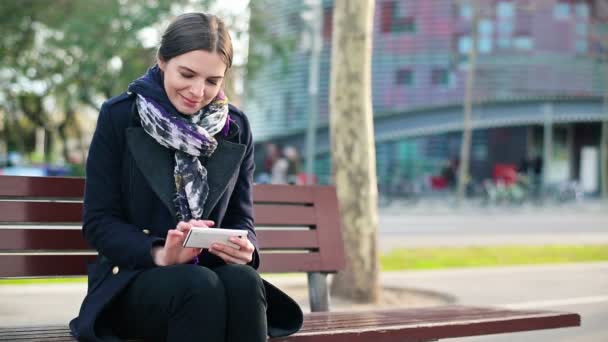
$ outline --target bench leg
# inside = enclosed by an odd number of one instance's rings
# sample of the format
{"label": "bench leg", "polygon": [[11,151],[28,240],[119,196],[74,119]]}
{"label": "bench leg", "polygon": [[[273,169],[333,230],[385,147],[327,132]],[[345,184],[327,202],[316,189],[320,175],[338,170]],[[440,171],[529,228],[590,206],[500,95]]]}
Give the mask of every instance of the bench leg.
{"label": "bench leg", "polygon": [[307,272],[308,278],[308,282],[310,305],[312,312],[329,311],[329,289],[327,283],[327,274],[319,272]]}

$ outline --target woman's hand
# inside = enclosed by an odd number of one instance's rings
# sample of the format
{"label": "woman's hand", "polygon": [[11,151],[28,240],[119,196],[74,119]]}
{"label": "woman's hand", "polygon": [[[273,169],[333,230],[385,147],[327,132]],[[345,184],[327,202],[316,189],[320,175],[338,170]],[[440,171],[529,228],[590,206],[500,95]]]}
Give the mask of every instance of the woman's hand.
{"label": "woman's hand", "polygon": [[247,264],[252,261],[252,256],[255,249],[252,243],[248,240],[246,236],[241,238],[234,236],[236,237],[231,237],[229,241],[240,247],[236,248],[225,244],[219,243],[215,243],[209,248],[209,252],[219,257],[229,264]]}
{"label": "woman's hand", "polygon": [[182,264],[190,262],[195,257],[201,253],[202,248],[197,248],[183,247],[183,242],[191,227],[208,227],[213,226],[214,222],[209,220],[191,220],[187,222],[179,222],[176,228],[168,231],[164,246],[158,246],[153,248],[151,252],[155,263],[158,266],[165,266],[177,264]]}

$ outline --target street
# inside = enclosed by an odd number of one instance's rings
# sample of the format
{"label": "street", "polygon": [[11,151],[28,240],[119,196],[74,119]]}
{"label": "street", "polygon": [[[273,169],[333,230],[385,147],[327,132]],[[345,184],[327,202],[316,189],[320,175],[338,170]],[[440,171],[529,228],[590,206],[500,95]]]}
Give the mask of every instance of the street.
{"label": "street", "polygon": [[383,273],[383,283],[387,286],[417,288],[451,294],[456,297],[460,304],[483,306],[503,306],[515,309],[536,309],[575,312],[580,314],[582,319],[582,327],[490,336],[485,336],[453,339],[449,341],[486,342],[527,341],[545,342],[595,342],[608,341],[608,273],[608,263],[582,263],[539,266],[517,266],[493,268],[459,269],[436,271],[420,271],[400,273]]}
{"label": "street", "polygon": [[455,209],[444,203],[442,205],[420,204],[415,206],[397,205],[379,210],[379,244],[381,251],[385,252],[394,248],[452,246],[483,246],[517,244],[521,245],[574,244],[608,244],[608,210],[608,206],[601,203],[591,202],[574,205],[535,208],[469,208]]}

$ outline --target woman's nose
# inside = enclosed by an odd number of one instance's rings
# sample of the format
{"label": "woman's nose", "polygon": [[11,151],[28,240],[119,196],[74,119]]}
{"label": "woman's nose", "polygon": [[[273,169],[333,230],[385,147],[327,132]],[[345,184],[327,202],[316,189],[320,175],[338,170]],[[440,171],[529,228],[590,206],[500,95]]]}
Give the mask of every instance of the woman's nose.
{"label": "woman's nose", "polygon": [[190,87],[190,92],[193,93],[191,94],[197,98],[203,98],[205,89],[204,82],[197,82],[197,83]]}

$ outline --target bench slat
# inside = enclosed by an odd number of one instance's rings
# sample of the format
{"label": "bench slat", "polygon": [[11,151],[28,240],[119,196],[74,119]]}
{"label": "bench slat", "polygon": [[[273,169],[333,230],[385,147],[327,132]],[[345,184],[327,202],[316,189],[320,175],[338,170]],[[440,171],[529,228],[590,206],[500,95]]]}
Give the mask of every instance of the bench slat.
{"label": "bench slat", "polygon": [[83,178],[55,177],[51,178],[47,177],[34,177],[12,176],[0,176],[0,197],[9,197],[13,196],[26,197],[45,197],[68,198],[82,198],[84,195],[84,185],[85,183]]}
{"label": "bench slat", "polygon": [[91,248],[84,240],[81,229],[0,229],[0,251],[5,250],[86,250]]}
{"label": "bench slat", "polygon": [[287,205],[255,204],[254,209],[255,225],[272,225],[287,226],[291,225],[308,226],[316,226],[317,220],[314,208],[310,206],[294,205]]}
{"label": "bench slat", "polygon": [[31,277],[54,276],[61,276],[82,275],[86,274],[86,263],[94,260],[96,255],[0,255],[0,277]]}
{"label": "bench slat", "polygon": [[[83,238],[81,229],[0,229],[0,251],[31,250],[86,250],[91,249]],[[261,230],[256,232],[260,245],[260,249],[313,249],[318,248],[318,243],[316,231],[306,230],[280,230]]]}
{"label": "bench slat", "polygon": [[[28,201],[0,201],[0,222],[14,223],[25,222],[50,223],[79,223],[82,219],[82,212],[83,204],[80,202],[76,203],[56,202]],[[257,225],[280,225],[287,226],[291,225],[308,226],[315,226],[317,222],[314,208],[309,206],[295,205],[287,205],[255,204],[254,207],[255,221]]]}
{"label": "bench slat", "polygon": [[[381,310],[361,312],[322,312],[305,314],[303,329],[294,335],[284,338],[270,339],[274,342],[346,341],[355,342],[372,341],[376,342],[395,341],[424,341],[445,338],[516,332],[563,327],[571,327],[580,325],[580,316],[576,314],[545,311],[510,310],[498,308],[481,308],[453,305],[449,306],[404,309]],[[63,331],[65,338],[69,333],[66,327],[0,328],[0,340],[4,340],[8,337],[15,338],[20,335],[25,340],[30,337],[34,338],[35,334],[46,334],[60,338]]]}
{"label": "bench slat", "polygon": [[[0,256],[0,277],[8,278],[11,277],[29,277],[62,276],[82,275],[86,274],[86,263],[94,260],[95,255],[15,255],[5,254]],[[294,272],[322,271],[331,272],[336,269],[326,269],[321,265],[319,253],[313,252],[308,253],[262,253],[261,257],[262,261],[260,271],[271,273]]]}
{"label": "bench slat", "polygon": [[288,185],[254,185],[253,198],[254,202],[263,203],[280,203],[309,204],[313,203],[314,190],[318,188],[322,188],[325,186],[307,186],[307,187]]}
{"label": "bench slat", "polygon": [[9,201],[0,201],[0,222],[7,222],[11,223],[20,222],[33,222],[56,223],[79,223],[82,219],[82,203],[75,203],[41,202],[25,201],[16,202]]}

